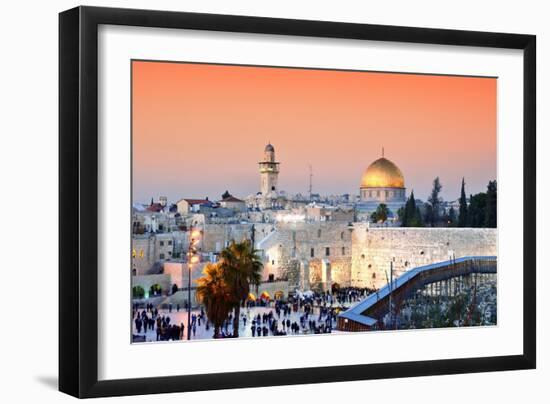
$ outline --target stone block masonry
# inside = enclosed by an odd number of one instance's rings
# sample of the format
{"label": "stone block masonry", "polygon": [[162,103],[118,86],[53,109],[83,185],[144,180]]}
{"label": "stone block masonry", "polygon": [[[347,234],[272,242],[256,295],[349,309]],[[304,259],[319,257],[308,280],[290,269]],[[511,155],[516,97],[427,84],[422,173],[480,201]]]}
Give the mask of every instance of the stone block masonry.
{"label": "stone block masonry", "polygon": [[367,224],[359,223],[354,223],[352,235],[351,270],[351,286],[378,288],[386,284],[390,273],[390,262],[393,262],[394,276],[398,276],[406,271],[419,266],[447,260],[453,255],[457,258],[467,256],[497,256],[497,229],[479,228],[369,228]]}

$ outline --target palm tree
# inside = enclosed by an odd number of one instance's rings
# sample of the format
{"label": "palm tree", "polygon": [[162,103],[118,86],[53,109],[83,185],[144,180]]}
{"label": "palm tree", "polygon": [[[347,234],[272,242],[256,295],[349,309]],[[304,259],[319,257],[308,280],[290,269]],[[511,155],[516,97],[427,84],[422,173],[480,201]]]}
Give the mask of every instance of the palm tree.
{"label": "palm tree", "polygon": [[219,265],[210,263],[205,266],[203,272],[203,276],[197,280],[197,286],[196,290],[197,300],[203,304],[209,321],[211,321],[214,327],[214,338],[219,338],[221,328],[228,315],[234,307],[231,291],[224,279],[223,272]]}
{"label": "palm tree", "polygon": [[234,337],[238,337],[240,314],[240,309],[242,305],[248,297],[251,290],[251,286],[258,286],[261,280],[261,273],[263,265],[257,253],[249,239],[238,243],[233,242],[220,253],[220,259],[219,264],[223,271],[224,278],[232,293],[234,305],[234,312],[233,333]]}

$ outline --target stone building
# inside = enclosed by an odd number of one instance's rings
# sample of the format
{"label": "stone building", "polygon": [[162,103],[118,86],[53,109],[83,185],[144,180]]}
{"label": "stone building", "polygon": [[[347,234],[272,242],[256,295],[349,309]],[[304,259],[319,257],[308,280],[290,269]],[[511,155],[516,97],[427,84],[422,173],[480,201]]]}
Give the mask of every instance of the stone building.
{"label": "stone building", "polygon": [[246,202],[231,195],[228,196],[219,201],[219,205],[223,208],[229,209],[235,212],[235,213],[239,213],[246,212],[247,208],[246,206]]}
{"label": "stone building", "polygon": [[351,236],[348,224],[344,222],[325,222],[311,223],[299,222],[297,223],[277,223],[274,229],[262,239],[258,239],[255,247],[262,252],[264,265],[262,279],[270,281],[288,280],[290,289],[307,289],[313,287],[327,290],[333,282],[349,286],[351,270]]}
{"label": "stone building", "polygon": [[200,208],[205,205],[211,206],[211,202],[207,198],[203,199],[196,199],[184,198],[176,202],[177,212],[183,215],[186,215],[191,213],[195,213],[199,212]]}
{"label": "stone building", "polygon": [[160,272],[160,268],[154,269],[156,264],[162,265],[166,261],[171,261],[175,259],[181,258],[183,252],[186,251],[188,244],[188,237],[187,232],[176,231],[176,232],[165,233],[133,234],[132,239],[131,266],[133,275],[145,275],[151,272]]}

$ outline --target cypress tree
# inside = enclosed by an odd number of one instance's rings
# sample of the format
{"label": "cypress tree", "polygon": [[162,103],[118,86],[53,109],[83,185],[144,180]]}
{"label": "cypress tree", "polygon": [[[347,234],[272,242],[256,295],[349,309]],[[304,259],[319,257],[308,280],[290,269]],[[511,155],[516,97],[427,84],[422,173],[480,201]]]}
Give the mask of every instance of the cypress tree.
{"label": "cypress tree", "polygon": [[433,226],[437,225],[440,219],[439,214],[441,199],[439,196],[439,194],[442,188],[439,177],[436,177],[433,182],[433,187],[430,195],[428,198],[428,203],[429,203],[426,207],[426,222]]}
{"label": "cypress tree", "polygon": [[416,205],[414,194],[414,190],[412,190],[409,198],[408,198],[404,208],[402,208],[401,213],[402,213],[401,218],[401,227],[422,227],[423,223],[419,208]]}
{"label": "cypress tree", "polygon": [[463,177],[462,181],[461,194],[459,202],[459,208],[458,227],[466,227],[468,223],[468,210],[466,197],[465,190],[465,182]]}
{"label": "cypress tree", "polygon": [[420,210],[420,209],[417,205],[415,212],[415,214],[413,222],[411,226],[412,227],[424,227],[424,222],[423,224],[422,216]]}

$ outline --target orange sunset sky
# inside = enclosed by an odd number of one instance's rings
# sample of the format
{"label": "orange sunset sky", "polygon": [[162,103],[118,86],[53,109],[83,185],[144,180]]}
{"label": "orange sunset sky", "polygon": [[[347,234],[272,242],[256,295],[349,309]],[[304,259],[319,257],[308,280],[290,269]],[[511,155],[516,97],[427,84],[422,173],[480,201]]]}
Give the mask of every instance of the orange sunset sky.
{"label": "orange sunset sky", "polygon": [[279,190],[307,195],[310,163],[313,168],[313,191],[322,195],[347,193],[358,194],[361,175],[370,163],[381,156],[382,146],[387,157],[399,166],[404,175],[407,193],[414,189],[416,197],[425,200],[430,192],[433,179],[438,175],[443,185],[442,195],[447,201],[459,197],[461,178],[465,177],[467,194],[485,191],[489,180],[496,179],[496,104],[497,79],[464,77],[239,66],[181,63],[132,61],[132,80],[133,202],[147,202],[164,194],[172,203],[184,197],[218,199],[227,188],[235,196],[243,198],[259,190],[258,162],[262,158],[264,146],[270,141],[275,146],[276,158],[280,161]]}

